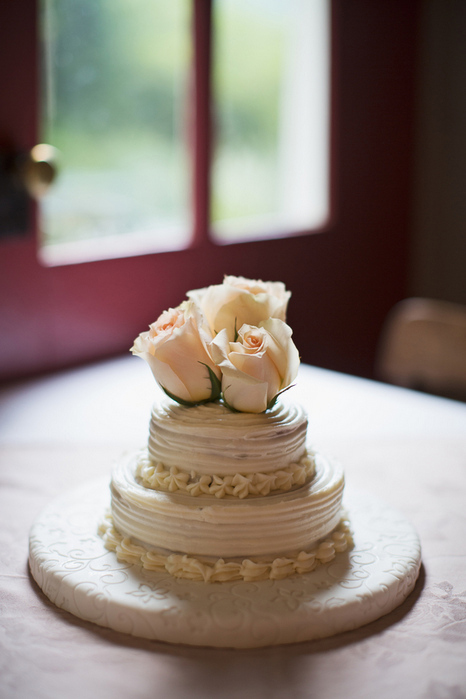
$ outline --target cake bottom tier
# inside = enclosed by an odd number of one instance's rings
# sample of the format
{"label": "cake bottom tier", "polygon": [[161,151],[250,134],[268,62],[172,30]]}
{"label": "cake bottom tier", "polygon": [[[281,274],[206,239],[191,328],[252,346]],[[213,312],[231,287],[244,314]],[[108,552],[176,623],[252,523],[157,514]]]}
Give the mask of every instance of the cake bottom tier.
{"label": "cake bottom tier", "polygon": [[241,560],[204,558],[153,550],[147,548],[120,534],[114,526],[111,513],[99,524],[99,532],[107,549],[116,553],[117,559],[121,562],[132,564],[139,564],[146,570],[157,572],[167,572],[175,577],[204,582],[231,582],[239,580],[250,582],[265,580],[282,580],[292,575],[309,573],[322,564],[330,563],[336,555],[352,548],[353,541],[349,523],[343,514],[339,524],[329,536],[315,545],[313,549],[276,558],[254,557]]}
{"label": "cake bottom tier", "polygon": [[346,550],[351,543],[351,536],[341,508],[344,483],[343,471],[339,465],[316,453],[315,458],[316,472],[311,482],[284,493],[241,500],[224,498],[221,502],[212,497],[193,497],[185,494],[161,492],[143,487],[135,477],[136,454],[122,461],[113,470],[111,488],[111,515],[102,524],[100,529],[107,548],[115,551],[120,560],[140,563],[149,570],[166,570],[177,577],[208,581],[280,579],[296,573],[310,572],[321,562],[330,562],[337,552]]}

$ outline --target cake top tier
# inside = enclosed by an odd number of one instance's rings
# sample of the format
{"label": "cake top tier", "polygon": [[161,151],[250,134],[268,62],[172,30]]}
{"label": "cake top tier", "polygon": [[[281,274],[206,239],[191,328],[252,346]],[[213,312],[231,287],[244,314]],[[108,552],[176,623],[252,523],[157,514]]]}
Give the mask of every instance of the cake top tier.
{"label": "cake top tier", "polygon": [[264,413],[235,413],[219,403],[210,403],[189,408],[165,399],[161,404],[155,405],[152,411],[149,440],[149,454],[154,463],[162,463],[166,467],[175,466],[183,471],[201,474],[233,475],[237,473],[250,474],[258,472],[267,473],[281,469],[298,462],[304,455],[306,446],[307,416],[302,407],[277,402],[273,408]]}

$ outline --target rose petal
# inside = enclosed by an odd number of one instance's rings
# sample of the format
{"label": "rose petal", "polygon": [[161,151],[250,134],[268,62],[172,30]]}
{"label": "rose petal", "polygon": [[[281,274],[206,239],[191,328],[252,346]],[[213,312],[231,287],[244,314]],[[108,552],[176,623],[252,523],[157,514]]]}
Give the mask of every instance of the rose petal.
{"label": "rose petal", "polygon": [[170,386],[164,385],[170,392],[179,397],[194,402],[206,400],[211,396],[212,388],[208,370],[205,365],[209,365],[219,378],[221,373],[213,363],[206,351],[202,342],[191,326],[190,320],[183,326],[175,331],[172,336],[159,346],[155,348],[155,356],[162,362],[170,366],[173,371],[185,387],[189,395],[189,399],[176,393]]}
{"label": "rose petal", "polygon": [[280,375],[272,359],[264,352],[257,354],[243,354],[232,352],[229,356],[230,361],[237,370],[268,385],[267,396],[270,401],[279,391],[282,383]]}
{"label": "rose petal", "polygon": [[230,349],[230,344],[227,333],[226,329],[222,329],[212,341],[209,346],[210,353],[215,364],[221,366],[223,362],[228,360],[228,356]]}
{"label": "rose petal", "polygon": [[260,324],[270,335],[270,341],[268,351],[276,366],[278,371],[282,378],[282,389],[291,384],[296,377],[299,369],[300,360],[298,351],[292,340],[292,329],[286,324],[278,319],[270,318]]}
{"label": "rose petal", "polygon": [[151,327],[151,331],[143,333],[135,340],[132,351],[147,361],[157,382],[167,391],[183,401],[198,402],[211,399],[213,388],[208,367],[220,379],[221,371],[214,363],[208,351],[205,336],[201,335],[197,326],[195,314],[191,314],[188,303],[164,313]]}
{"label": "rose petal", "polygon": [[268,405],[267,396],[268,385],[244,374],[236,372],[230,372],[227,368],[222,379],[222,388],[225,400],[228,405],[239,411],[243,412],[260,413],[265,411]]}
{"label": "rose petal", "polygon": [[[270,317],[285,319],[287,305],[290,294],[280,282],[263,282],[232,277],[226,277],[223,285],[216,285],[201,289],[189,291],[188,296],[202,311],[213,334],[216,334],[226,327],[230,341],[235,340],[235,333],[244,323],[259,326],[260,322]],[[227,281],[239,280],[238,286]]]}
{"label": "rose petal", "polygon": [[178,398],[189,402],[193,402],[193,399],[188,389],[173,370],[167,363],[161,361],[153,355],[147,353],[146,355],[141,355],[145,360],[149,366],[153,374],[155,379],[160,385]]}

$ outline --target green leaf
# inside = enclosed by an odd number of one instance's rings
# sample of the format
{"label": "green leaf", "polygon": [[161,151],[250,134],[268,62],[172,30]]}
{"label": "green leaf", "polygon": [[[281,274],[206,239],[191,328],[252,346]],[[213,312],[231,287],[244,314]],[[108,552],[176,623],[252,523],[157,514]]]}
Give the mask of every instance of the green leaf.
{"label": "green leaf", "polygon": [[266,409],[267,410],[271,409],[274,406],[280,395],[287,391],[291,388],[296,384],[292,384],[279,391],[269,402]]}
{"label": "green leaf", "polygon": [[195,402],[187,401],[178,397],[173,394],[161,384],[159,384],[162,389],[167,396],[176,402],[186,407],[193,407],[215,401],[219,399],[221,394],[221,382],[210,367],[206,364],[202,362],[198,362],[207,368],[211,385],[211,395],[209,398]]}
{"label": "green leaf", "polygon": [[161,384],[159,384],[160,386],[167,396],[176,402],[186,407],[193,407],[202,403],[204,403],[208,401],[194,402],[187,401],[178,397],[173,394]]}
{"label": "green leaf", "polygon": [[198,362],[206,367],[208,371],[211,384],[211,390],[212,388],[211,397],[207,400],[203,402],[215,401],[220,397],[221,393],[221,380],[217,377],[212,368],[202,362]]}
{"label": "green leaf", "polygon": [[242,412],[238,410],[229,404],[225,398],[225,396],[223,393],[221,398],[223,403],[227,409],[234,413],[239,413]]}

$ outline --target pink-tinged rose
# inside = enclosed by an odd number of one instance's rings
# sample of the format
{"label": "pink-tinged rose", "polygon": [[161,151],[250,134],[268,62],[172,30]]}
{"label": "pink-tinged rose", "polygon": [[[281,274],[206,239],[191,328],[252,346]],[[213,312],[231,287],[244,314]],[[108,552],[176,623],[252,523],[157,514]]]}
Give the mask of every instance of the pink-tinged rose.
{"label": "pink-tinged rose", "polygon": [[193,404],[216,399],[219,395],[220,379],[220,370],[214,363],[208,351],[207,346],[211,339],[211,335],[205,335],[198,311],[191,302],[186,302],[176,308],[163,312],[156,322],[151,325],[149,331],[142,333],[137,337],[131,350],[132,353],[141,357],[148,363],[156,380],[162,388],[178,402]]}
{"label": "pink-tinged rose", "polygon": [[289,387],[296,377],[300,363],[298,351],[291,338],[292,334],[291,328],[279,319],[269,318],[257,327],[245,324],[240,328],[237,342],[229,341],[226,330],[222,330],[211,343],[212,358],[222,370],[222,389],[225,403],[234,409],[243,412],[262,413],[274,402],[279,393]]}
{"label": "pink-tinged rose", "polygon": [[250,280],[243,277],[225,276],[223,284],[190,291],[186,295],[196,303],[202,312],[213,335],[218,334],[221,330],[226,329],[230,341],[237,340],[237,333],[243,324],[259,326],[261,322],[271,317],[285,321],[288,301],[291,295],[282,282],[263,282],[259,280]]}

